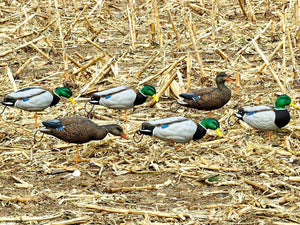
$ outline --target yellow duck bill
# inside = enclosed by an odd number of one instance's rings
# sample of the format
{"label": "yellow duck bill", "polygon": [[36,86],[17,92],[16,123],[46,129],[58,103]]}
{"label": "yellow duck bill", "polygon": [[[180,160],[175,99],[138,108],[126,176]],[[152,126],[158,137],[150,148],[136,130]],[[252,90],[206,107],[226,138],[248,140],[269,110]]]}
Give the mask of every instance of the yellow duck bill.
{"label": "yellow duck bill", "polygon": [[69,99],[74,106],[75,103],[75,99],[74,101],[73,97],[70,97]]}
{"label": "yellow duck bill", "polygon": [[215,130],[217,134],[221,137],[223,137],[221,130],[218,128]]}
{"label": "yellow duck bill", "polygon": [[155,94],[151,96],[153,97],[153,98],[157,103],[159,100],[156,94]]}
{"label": "yellow duck bill", "polygon": [[300,108],[292,102],[291,101],[290,106],[291,106],[295,108],[295,109]]}

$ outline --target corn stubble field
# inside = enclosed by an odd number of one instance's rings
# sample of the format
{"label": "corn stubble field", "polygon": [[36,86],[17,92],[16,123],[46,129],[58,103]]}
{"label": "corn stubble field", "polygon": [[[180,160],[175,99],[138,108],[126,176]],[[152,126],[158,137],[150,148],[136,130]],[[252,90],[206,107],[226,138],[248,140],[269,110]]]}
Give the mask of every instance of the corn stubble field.
{"label": "corn stubble field", "polygon": [[[228,126],[227,119],[241,106],[264,104],[273,105],[279,93],[288,93],[296,104],[300,104],[298,71],[299,67],[300,34],[299,29],[300,21],[299,0],[289,1],[250,0],[242,1],[221,0],[217,1],[145,1],[43,0],[39,1],[1,0],[0,5],[0,94],[1,99],[7,93],[26,86],[39,85],[50,90],[65,85],[72,89],[76,104],[75,108],[64,98],[58,105],[39,113],[37,127],[42,127],[42,121],[59,117],[79,115],[86,116],[84,106],[93,92],[115,86],[127,84],[139,90],[145,84],[155,85],[161,100],[153,106],[150,97],[145,104],[128,111],[129,125],[124,122],[124,111],[114,111],[97,105],[90,117],[98,124],[118,123],[122,126],[129,140],[121,139],[112,135],[101,141],[80,145],[80,164],[74,165],[76,146],[46,135],[41,142],[34,142],[34,124],[33,113],[9,107],[1,116],[0,125],[0,224],[274,224],[300,224],[300,205],[299,110],[290,109],[291,122],[283,129],[271,133],[271,140],[267,132],[257,131],[241,122],[233,126]],[[223,108],[213,111],[213,116],[221,122],[222,139],[211,130],[203,139],[185,144],[171,144],[151,137],[146,137],[139,143],[133,142],[133,135],[143,121],[178,115],[184,116],[198,123],[209,116],[209,112],[181,109],[176,113],[170,112],[170,106],[179,93],[215,85],[215,74],[224,71],[236,81],[225,83],[232,91],[232,98]],[[72,175],[77,168],[82,174],[78,177]]]}

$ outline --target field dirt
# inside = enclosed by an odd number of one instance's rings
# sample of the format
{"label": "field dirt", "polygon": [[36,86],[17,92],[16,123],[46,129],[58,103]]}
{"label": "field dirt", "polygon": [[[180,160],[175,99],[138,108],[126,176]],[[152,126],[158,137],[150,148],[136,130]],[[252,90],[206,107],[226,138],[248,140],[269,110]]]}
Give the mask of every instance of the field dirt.
{"label": "field dirt", "polygon": [[[241,121],[230,127],[226,121],[239,107],[263,104],[273,105],[279,93],[288,93],[296,104],[300,105],[299,62],[300,19],[299,1],[229,1],[225,0],[213,1],[97,1],[1,0],[0,8],[0,97],[17,89],[29,86],[38,85],[50,90],[63,85],[71,87],[76,103],[74,108],[67,99],[62,99],[58,105],[38,113],[38,128],[42,127],[41,121],[62,117],[78,115],[87,116],[84,107],[93,92],[120,85],[129,85],[138,90],[146,83],[155,86],[160,96],[160,101],[152,107],[151,98],[144,104],[128,110],[129,124],[125,123],[124,111],[107,109],[97,105],[89,116],[97,124],[117,123],[122,126],[129,140],[122,139],[111,135],[100,141],[79,145],[80,164],[75,165],[76,145],[45,135],[41,142],[34,141],[34,113],[7,107],[0,120],[0,224],[127,224],[266,224],[289,225],[300,224],[300,191],[299,110],[290,108],[291,120],[287,126],[277,131],[272,131],[270,140],[268,132],[256,131]],[[215,75],[222,70],[234,79],[240,76],[240,83],[230,82],[225,83],[232,91],[232,98],[225,106],[211,113],[221,123],[222,139],[210,129],[203,139],[185,144],[172,144],[150,137],[145,137],[137,144],[132,137],[144,121],[178,115],[184,116],[198,123],[209,116],[209,112],[180,108],[177,113],[170,112],[170,106],[179,93],[215,85]],[[262,68],[267,59],[267,66]]]}

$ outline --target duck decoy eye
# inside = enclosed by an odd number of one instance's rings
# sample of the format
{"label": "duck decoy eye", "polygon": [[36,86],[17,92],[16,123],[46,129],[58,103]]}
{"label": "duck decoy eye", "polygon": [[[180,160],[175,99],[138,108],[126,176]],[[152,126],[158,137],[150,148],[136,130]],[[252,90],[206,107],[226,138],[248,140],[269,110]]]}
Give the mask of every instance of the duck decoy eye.
{"label": "duck decoy eye", "polygon": [[118,126],[117,128],[116,126],[117,132],[118,130],[121,134],[123,131],[123,129],[122,128]]}

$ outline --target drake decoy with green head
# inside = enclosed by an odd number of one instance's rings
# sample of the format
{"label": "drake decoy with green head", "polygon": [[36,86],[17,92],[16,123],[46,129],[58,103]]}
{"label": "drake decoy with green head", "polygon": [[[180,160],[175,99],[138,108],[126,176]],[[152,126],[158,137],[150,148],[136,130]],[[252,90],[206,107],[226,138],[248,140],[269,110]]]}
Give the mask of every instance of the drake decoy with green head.
{"label": "drake decoy with green head", "polygon": [[98,92],[94,93],[91,97],[90,103],[94,105],[100,105],[104,106],[108,108],[117,109],[125,109],[125,118],[126,122],[128,122],[127,117],[127,109],[129,109],[135,106],[135,105],[139,105],[143,104],[146,100],[148,96],[152,96],[155,101],[159,101],[156,95],[156,90],[153,86],[147,85],[148,86],[144,86],[141,90],[136,93],[133,89],[128,86],[120,86],[108,89]]}
{"label": "drake decoy with green head", "polygon": [[199,124],[194,123],[193,121],[184,117],[179,116],[177,117],[169,117],[157,120],[149,121],[142,123],[142,126],[138,133],[151,136],[154,136],[162,140],[171,142],[186,143],[192,140],[198,140],[204,137],[208,129],[215,130],[218,135],[222,138],[222,134],[219,128],[220,127],[219,123],[216,119],[212,118],[205,119]]}
{"label": "drake decoy with green head", "polygon": [[243,107],[239,109],[237,113],[234,114],[237,118],[245,122],[249,125],[256,129],[265,131],[269,131],[269,137],[271,130],[275,130],[281,128],[285,126],[289,123],[290,119],[290,115],[288,111],[285,107],[288,105],[290,105],[295,108],[299,108],[292,103],[291,99],[288,95],[282,94],[276,99],[275,106],[260,105],[251,107]]}
{"label": "drake decoy with green head", "polygon": [[[216,77],[216,81],[217,87],[210,87],[197,90],[193,92],[185,93],[181,93],[179,96],[183,98],[183,100],[179,100],[177,101],[179,105],[191,108],[193,108],[201,110],[209,111],[221,108],[223,106],[230,100],[231,96],[231,92],[229,88],[225,86],[225,81],[234,81],[230,78],[229,78],[225,72],[219,72]],[[212,115],[210,111],[210,115],[212,118]]]}
{"label": "drake decoy with green head", "polygon": [[56,105],[60,101],[61,97],[67,98],[74,104],[76,103],[72,97],[72,92],[69,88],[65,87],[60,87],[55,89],[52,94],[47,90],[44,89],[39,86],[31,86],[29,87],[23,88],[15,92],[10,93],[5,95],[4,99],[1,103],[5,106],[9,106],[18,108],[23,110],[35,112],[35,128],[37,128],[37,112],[42,111],[47,108]]}
{"label": "drake decoy with green head", "polygon": [[77,144],[76,159],[76,166],[78,163],[78,144],[82,144],[91,141],[95,141],[104,139],[108,133],[128,139],[124,133],[122,127],[116,124],[98,125],[92,121],[84,117],[67,117],[41,122],[45,126],[39,130],[43,133],[51,135],[64,141],[69,143],[73,143]]}

